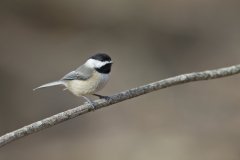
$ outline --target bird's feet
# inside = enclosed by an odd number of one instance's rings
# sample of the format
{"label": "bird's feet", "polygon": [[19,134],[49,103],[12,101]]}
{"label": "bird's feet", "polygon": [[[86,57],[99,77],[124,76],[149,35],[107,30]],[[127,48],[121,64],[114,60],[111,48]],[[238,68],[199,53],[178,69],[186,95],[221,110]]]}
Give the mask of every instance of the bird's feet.
{"label": "bird's feet", "polygon": [[[84,96],[82,96],[87,102],[88,103],[90,104],[92,110],[96,110],[96,108],[93,101],[92,101],[86,97]],[[85,103],[86,103],[86,102],[85,101]]]}
{"label": "bird's feet", "polygon": [[107,96],[105,96],[97,94],[92,94],[95,96],[99,97],[100,99],[104,99],[108,101],[112,100],[111,99],[111,97]]}

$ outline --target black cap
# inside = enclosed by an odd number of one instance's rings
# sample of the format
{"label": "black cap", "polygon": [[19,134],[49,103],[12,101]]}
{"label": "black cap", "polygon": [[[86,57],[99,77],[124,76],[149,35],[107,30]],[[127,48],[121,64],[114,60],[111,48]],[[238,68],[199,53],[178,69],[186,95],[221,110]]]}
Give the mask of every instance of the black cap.
{"label": "black cap", "polygon": [[104,62],[105,61],[111,61],[110,55],[109,57],[106,53],[98,53],[94,55],[89,58],[97,60]]}

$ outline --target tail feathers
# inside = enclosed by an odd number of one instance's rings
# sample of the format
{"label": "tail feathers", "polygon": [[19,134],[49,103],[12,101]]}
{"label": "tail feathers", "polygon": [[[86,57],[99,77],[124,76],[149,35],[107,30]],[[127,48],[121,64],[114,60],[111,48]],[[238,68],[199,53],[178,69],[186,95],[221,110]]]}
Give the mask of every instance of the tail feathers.
{"label": "tail feathers", "polygon": [[64,82],[62,81],[54,81],[56,82],[51,82],[40,86],[32,90],[34,91],[38,89],[43,88],[54,86],[59,85],[64,85]]}

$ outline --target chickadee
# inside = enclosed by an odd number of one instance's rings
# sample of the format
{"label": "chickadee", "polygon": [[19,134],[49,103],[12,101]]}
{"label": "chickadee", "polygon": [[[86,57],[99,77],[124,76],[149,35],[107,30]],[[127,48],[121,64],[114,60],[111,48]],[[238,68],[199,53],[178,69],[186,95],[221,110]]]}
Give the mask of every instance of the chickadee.
{"label": "chickadee", "polygon": [[75,70],[67,74],[62,78],[60,80],[42,85],[34,89],[35,90],[42,88],[59,85],[61,85],[65,86],[68,90],[74,94],[74,95],[83,97],[86,100],[90,103],[94,110],[94,106],[91,102],[85,95],[94,95],[99,97],[100,98],[106,98],[108,97],[96,94],[94,94],[105,86],[108,81],[109,77],[109,74],[111,70],[112,62],[110,56],[104,53],[97,53],[89,58],[86,62]]}

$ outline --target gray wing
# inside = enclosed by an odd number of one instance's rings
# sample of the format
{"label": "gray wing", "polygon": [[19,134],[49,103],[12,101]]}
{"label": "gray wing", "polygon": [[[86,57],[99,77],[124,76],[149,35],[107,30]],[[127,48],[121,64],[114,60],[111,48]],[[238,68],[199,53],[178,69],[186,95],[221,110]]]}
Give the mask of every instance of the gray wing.
{"label": "gray wing", "polygon": [[71,72],[65,75],[61,80],[85,80],[89,79],[92,75],[94,70],[93,70],[89,68],[84,67],[86,66],[81,66],[76,70]]}

